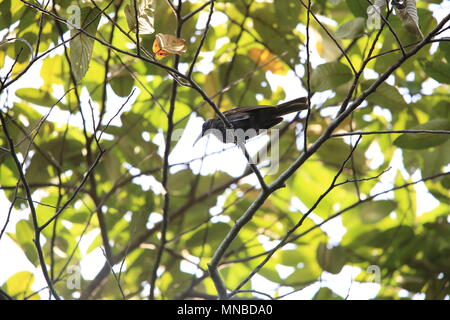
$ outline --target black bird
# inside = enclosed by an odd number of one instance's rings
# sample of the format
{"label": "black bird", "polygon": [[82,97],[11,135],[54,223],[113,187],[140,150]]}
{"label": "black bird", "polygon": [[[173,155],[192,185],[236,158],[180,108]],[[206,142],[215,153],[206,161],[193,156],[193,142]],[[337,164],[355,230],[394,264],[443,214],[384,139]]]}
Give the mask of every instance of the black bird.
{"label": "black bird", "polygon": [[281,117],[287,114],[304,110],[308,108],[307,97],[302,97],[274,106],[260,105],[239,107],[223,112],[223,114],[233,126],[234,130],[228,129],[220,118],[214,118],[206,120],[202,127],[202,131],[199,137],[195,140],[194,144],[201,138],[206,135],[211,133],[224,143],[238,143],[253,137],[261,133],[261,130],[268,129],[278,124],[284,119]]}

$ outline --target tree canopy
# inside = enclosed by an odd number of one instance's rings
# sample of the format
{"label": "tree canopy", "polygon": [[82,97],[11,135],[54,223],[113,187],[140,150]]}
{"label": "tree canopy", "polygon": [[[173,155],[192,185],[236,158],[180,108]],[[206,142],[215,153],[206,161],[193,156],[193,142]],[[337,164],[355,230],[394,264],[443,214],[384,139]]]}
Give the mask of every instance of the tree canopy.
{"label": "tree canopy", "polygon": [[[380,284],[372,296],[381,299],[413,298],[448,299],[450,292],[450,73],[449,6],[443,1],[287,0],[106,0],[38,0],[2,0],[0,4],[0,203],[0,244],[14,241],[16,254],[25,255],[35,270],[17,270],[1,283],[0,297],[16,299],[95,299],[285,298],[313,284],[321,284],[314,299],[345,299],[321,281],[325,274],[339,274],[351,266],[359,271],[353,282]],[[204,120],[215,117],[225,120],[222,112],[238,106],[272,105],[307,95],[309,109],[287,117],[277,128],[279,136],[276,159],[267,155],[254,164],[232,143],[212,151],[206,145],[217,143],[212,139],[190,147]],[[276,289],[262,291],[257,282],[269,279]],[[257,147],[274,153],[266,139]],[[103,265],[83,263],[94,255]],[[0,251],[1,265],[13,258]],[[341,226],[341,234],[328,226]],[[39,276],[44,287],[35,287]],[[176,147],[184,150],[174,158]],[[238,156],[226,154],[232,148]]]}

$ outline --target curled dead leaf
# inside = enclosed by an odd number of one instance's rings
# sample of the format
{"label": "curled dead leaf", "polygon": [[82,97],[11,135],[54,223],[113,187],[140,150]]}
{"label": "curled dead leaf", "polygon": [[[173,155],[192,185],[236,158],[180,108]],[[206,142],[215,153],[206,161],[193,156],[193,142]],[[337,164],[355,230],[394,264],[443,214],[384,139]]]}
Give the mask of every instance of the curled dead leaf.
{"label": "curled dead leaf", "polygon": [[186,41],[181,38],[177,38],[175,35],[165,34],[157,33],[153,45],[153,50],[157,57],[161,58],[166,56],[170,54],[181,54],[186,52],[187,48]]}
{"label": "curled dead leaf", "polygon": [[[125,14],[128,26],[132,32],[136,33],[137,29],[137,24],[139,27],[139,34],[151,34],[155,31],[154,26],[154,16],[155,10],[153,4],[153,0],[130,0],[130,5],[126,5],[125,10]],[[136,22],[136,17],[138,22]]]}
{"label": "curled dead leaf", "polygon": [[404,0],[401,6],[395,7],[396,12],[399,17],[402,21],[403,26],[411,33],[415,35],[420,41],[424,37],[419,25],[419,18],[417,12],[416,0]]}

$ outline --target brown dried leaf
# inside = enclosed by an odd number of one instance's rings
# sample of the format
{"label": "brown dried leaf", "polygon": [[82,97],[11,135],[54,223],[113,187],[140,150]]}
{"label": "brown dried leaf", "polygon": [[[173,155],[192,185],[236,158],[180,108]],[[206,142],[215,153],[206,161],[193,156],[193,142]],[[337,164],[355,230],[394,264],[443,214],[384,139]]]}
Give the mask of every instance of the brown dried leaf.
{"label": "brown dried leaf", "polygon": [[153,45],[153,50],[158,57],[164,57],[170,54],[181,54],[186,52],[187,48],[186,41],[173,35],[157,33]]}
{"label": "brown dried leaf", "polygon": [[[125,12],[127,23],[131,31],[136,33],[136,12],[137,14],[137,19],[139,23],[139,34],[151,34],[155,31],[154,26],[154,14],[155,10],[153,6],[153,0],[130,0],[131,5],[127,5],[125,8]],[[136,3],[137,7],[134,7]]]}

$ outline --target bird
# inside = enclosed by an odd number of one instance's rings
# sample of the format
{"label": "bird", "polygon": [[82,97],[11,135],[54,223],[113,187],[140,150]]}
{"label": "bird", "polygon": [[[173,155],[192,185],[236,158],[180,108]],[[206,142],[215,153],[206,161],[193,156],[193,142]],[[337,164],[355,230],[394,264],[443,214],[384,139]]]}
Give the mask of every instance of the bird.
{"label": "bird", "polygon": [[194,142],[194,146],[204,135],[212,134],[224,143],[241,143],[253,137],[258,135],[263,131],[271,128],[278,124],[283,120],[282,116],[303,110],[308,109],[307,97],[301,97],[279,104],[275,106],[271,105],[257,105],[237,107],[223,112],[224,117],[233,125],[233,130],[227,128],[223,121],[219,118],[214,118],[206,120],[203,124],[201,133]]}

